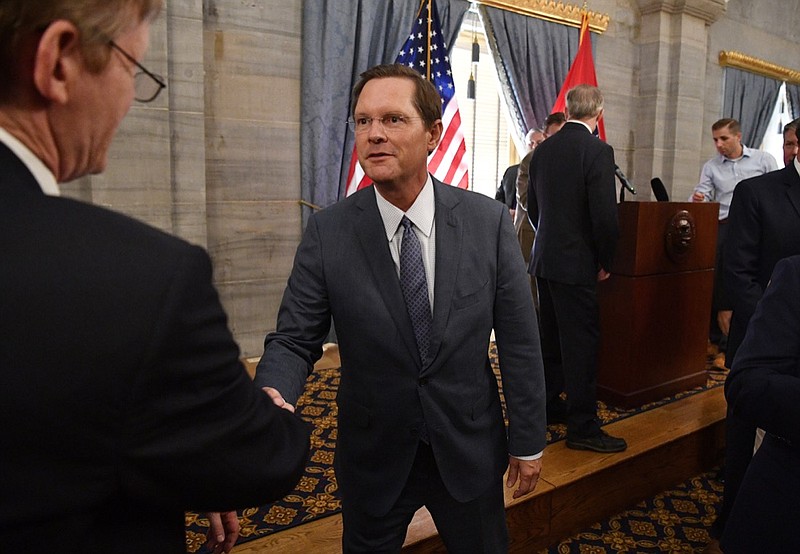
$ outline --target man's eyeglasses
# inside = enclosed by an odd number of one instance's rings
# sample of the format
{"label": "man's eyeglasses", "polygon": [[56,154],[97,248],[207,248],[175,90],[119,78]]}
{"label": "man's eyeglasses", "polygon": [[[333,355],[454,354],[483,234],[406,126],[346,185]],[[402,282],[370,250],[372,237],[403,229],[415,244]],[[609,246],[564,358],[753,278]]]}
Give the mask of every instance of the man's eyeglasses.
{"label": "man's eyeglasses", "polygon": [[134,76],[134,99],[139,102],[145,103],[153,101],[166,86],[162,77],[151,72],[112,40],[109,40],[108,44],[124,56],[128,60],[136,66],[139,70]]}
{"label": "man's eyeglasses", "polygon": [[422,119],[421,117],[412,117],[399,114],[386,114],[380,117],[369,117],[361,116],[354,118],[348,118],[347,122],[351,130],[358,134],[365,132],[369,129],[374,121],[379,122],[384,130],[388,132],[392,132],[405,130],[413,120]]}

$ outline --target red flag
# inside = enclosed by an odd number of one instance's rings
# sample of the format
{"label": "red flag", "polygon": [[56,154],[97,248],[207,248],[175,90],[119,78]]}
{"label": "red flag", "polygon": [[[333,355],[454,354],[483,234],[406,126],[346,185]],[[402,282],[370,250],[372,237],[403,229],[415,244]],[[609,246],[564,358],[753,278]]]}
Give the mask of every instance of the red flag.
{"label": "red flag", "polygon": [[[585,84],[597,86],[597,81],[592,54],[592,50],[588,24],[588,14],[585,10],[582,15],[579,39],[579,48],[560,91],[557,99],[550,113],[565,111],[565,98],[568,91],[572,88],[578,85]],[[602,117],[598,122],[597,130],[600,139],[605,140],[604,123]]]}
{"label": "red flag", "polygon": [[[395,61],[416,70],[433,83],[442,98],[442,111],[443,133],[439,145],[428,158],[428,168],[431,174],[442,182],[464,188],[468,187],[468,172],[465,141],[461,126],[461,120],[455,95],[455,87],[448,55],[443,39],[437,13],[432,0],[422,0],[419,11],[408,38]],[[354,149],[349,167],[346,196],[373,183],[365,174],[359,163]]]}

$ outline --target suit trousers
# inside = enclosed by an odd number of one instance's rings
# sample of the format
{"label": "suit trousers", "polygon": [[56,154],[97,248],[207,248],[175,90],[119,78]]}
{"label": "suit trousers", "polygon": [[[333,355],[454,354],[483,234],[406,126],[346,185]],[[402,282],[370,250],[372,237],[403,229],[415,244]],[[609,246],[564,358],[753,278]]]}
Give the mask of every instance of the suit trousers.
{"label": "suit trousers", "polygon": [[420,441],[410,474],[399,498],[388,514],[380,517],[365,513],[349,503],[346,498],[342,498],[343,534],[343,553],[397,553],[401,551],[408,527],[416,511],[423,506],[427,507],[449,553],[500,553],[508,551],[508,533],[505,516],[502,475],[477,498],[468,502],[459,502],[450,495],[441,479],[431,446]]}
{"label": "suit trousers", "polygon": [[[725,350],[727,342],[717,322],[717,314],[719,311],[732,309],[732,303],[724,285],[724,246],[727,238],[728,230],[727,220],[722,220],[718,226],[718,231],[715,258],[715,263],[714,282],[712,300],[712,307],[709,324],[709,338],[713,343],[721,345],[721,350]],[[725,363],[729,368],[733,358],[728,358]]]}
{"label": "suit trousers", "polygon": [[595,284],[589,285],[566,284],[537,277],[540,312],[540,333],[544,366],[547,401],[549,408],[563,390],[567,394],[567,433],[568,437],[585,438],[598,434],[601,430],[596,418],[596,381],[599,338],[599,309]]}
{"label": "suit trousers", "polygon": [[754,424],[736,415],[728,408],[725,423],[725,448],[723,473],[724,479],[723,499],[719,515],[712,526],[711,533],[717,538],[721,537],[725,529],[749,465],[753,457],[756,433],[756,428]]}
{"label": "suit trousers", "polygon": [[750,463],[721,539],[721,545],[725,554],[747,554],[757,552],[783,553],[800,552],[800,537],[794,525],[800,520],[800,469],[800,449],[793,446],[767,433],[761,446]]}

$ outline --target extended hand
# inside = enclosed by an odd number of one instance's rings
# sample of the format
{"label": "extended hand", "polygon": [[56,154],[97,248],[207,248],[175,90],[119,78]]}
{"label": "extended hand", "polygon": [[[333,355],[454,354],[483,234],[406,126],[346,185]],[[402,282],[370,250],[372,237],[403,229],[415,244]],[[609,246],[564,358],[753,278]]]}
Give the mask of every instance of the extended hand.
{"label": "extended hand", "polygon": [[210,512],[206,514],[210,524],[206,544],[208,551],[214,554],[229,553],[234,545],[238,537],[240,528],[237,514],[234,510],[229,512]]}
{"label": "extended hand", "polygon": [[729,336],[729,331],[732,315],[732,310],[722,310],[717,312],[717,319],[718,325],[721,331],[725,336]]}
{"label": "extended hand", "polygon": [[513,492],[513,498],[517,498],[531,492],[535,489],[542,467],[542,462],[541,458],[534,460],[521,460],[509,455],[509,466],[506,486],[511,489],[519,478],[519,487]]}
{"label": "extended hand", "polygon": [[262,390],[273,400],[274,404],[293,413],[295,412],[295,407],[291,404],[287,403],[282,396],[280,392],[273,388],[269,387],[263,387]]}

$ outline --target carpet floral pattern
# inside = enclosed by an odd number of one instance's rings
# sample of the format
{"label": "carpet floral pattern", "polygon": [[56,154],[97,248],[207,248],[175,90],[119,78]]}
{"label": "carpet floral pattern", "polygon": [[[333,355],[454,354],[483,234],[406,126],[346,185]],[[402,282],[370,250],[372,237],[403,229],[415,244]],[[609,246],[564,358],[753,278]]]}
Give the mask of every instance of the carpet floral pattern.
{"label": "carpet floral pattern", "polygon": [[[340,378],[338,368],[315,370],[308,379],[305,392],[297,403],[297,413],[315,426],[311,438],[311,457],[303,477],[291,493],[279,501],[263,506],[250,508],[239,511],[241,532],[237,545],[320,518],[338,513],[341,508],[333,466],[337,429],[338,408],[335,401]],[[634,409],[615,408],[598,401],[598,416],[603,425],[625,418],[724,383],[725,371],[714,366],[713,356],[710,352],[707,385]],[[203,513],[186,512],[186,535],[187,553],[202,552],[209,524]],[[564,424],[548,426],[548,444],[565,438],[566,428]],[[489,351],[502,394],[502,385],[497,367],[497,352],[493,342]],[[575,552],[600,553],[606,550],[575,550]]]}
{"label": "carpet floral pattern", "polygon": [[612,516],[609,520],[595,524],[588,528],[540,553],[542,554],[590,554],[647,553],[665,552],[672,553],[702,552],[710,540],[709,531],[720,506],[723,486],[717,479],[718,471],[711,471],[695,477],[671,490],[658,495],[651,499],[640,503],[633,508]]}

